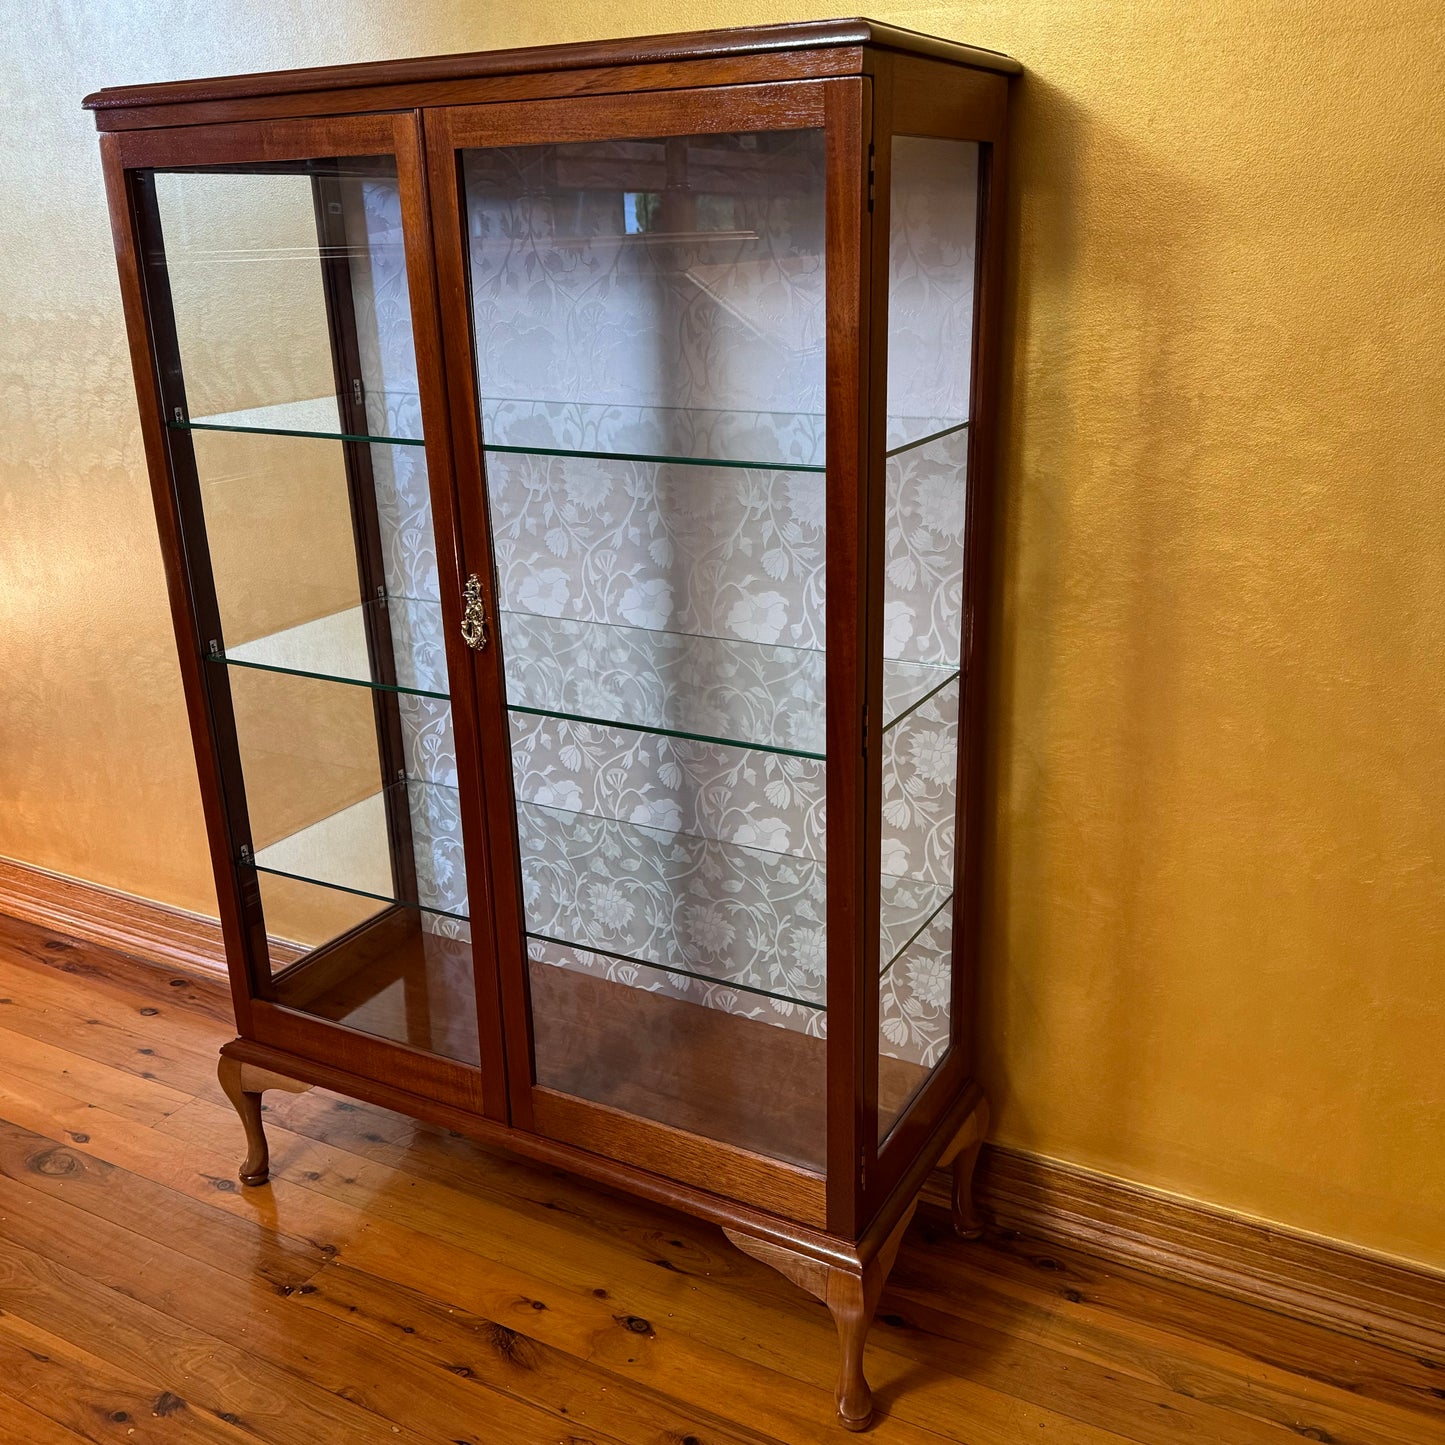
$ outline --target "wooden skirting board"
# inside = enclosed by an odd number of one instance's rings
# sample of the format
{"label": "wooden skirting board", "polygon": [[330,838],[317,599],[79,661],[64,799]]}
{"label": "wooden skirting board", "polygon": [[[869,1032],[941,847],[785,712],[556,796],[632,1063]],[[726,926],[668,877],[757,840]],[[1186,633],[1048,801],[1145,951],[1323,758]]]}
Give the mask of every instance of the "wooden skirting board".
{"label": "wooden skirting board", "polygon": [[[1273,1226],[1072,1165],[997,1146],[985,1146],[978,1174],[979,1203],[996,1225],[1047,1242],[1054,1241],[1113,1262],[1269,1308],[1355,1336],[1428,1355],[1445,1354],[1445,1276],[1338,1243]],[[0,912],[161,965],[217,978],[226,969],[219,925],[215,920],[13,861],[0,858]],[[951,1177],[940,1170],[925,1187],[924,1200],[949,1209]]]}
{"label": "wooden skirting board", "polygon": [[214,919],[0,857],[0,912],[84,941],[96,943],[128,955],[213,978],[225,974],[226,966],[220,924]]}
{"label": "wooden skirting board", "polygon": [[[1335,1241],[1283,1228],[1075,1166],[995,1145],[985,1146],[976,1177],[976,1193],[983,1214],[999,1227],[1048,1242],[1053,1241],[1159,1277],[1202,1288],[1361,1338],[1435,1358],[1445,1352],[1445,1275]],[[938,1172],[926,1185],[923,1200],[948,1209],[949,1178]]]}

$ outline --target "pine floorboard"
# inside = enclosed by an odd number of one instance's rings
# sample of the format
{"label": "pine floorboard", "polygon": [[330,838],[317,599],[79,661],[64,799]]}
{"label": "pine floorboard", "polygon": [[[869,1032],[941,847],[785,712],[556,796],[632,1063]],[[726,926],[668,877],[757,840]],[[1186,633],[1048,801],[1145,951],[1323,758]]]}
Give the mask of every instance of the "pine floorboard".
{"label": "pine floorboard", "polygon": [[[266,1445],[586,1445],[838,1445],[847,1436],[831,1422],[836,1341],[825,1309],[700,1223],[480,1147],[448,1132],[323,1092],[267,1096],[273,1182],[257,1191],[236,1184],[242,1130],[215,1081],[215,1051],[231,1034],[226,989],[0,916],[0,1442],[262,1442]],[[1303,1439],[1345,1445],[1445,1445],[1445,1362],[1419,1358],[1007,1231],[964,1245],[926,1208],[910,1230],[880,1307],[866,1359],[879,1413],[869,1437],[886,1445],[1115,1445],[1268,1445]]]}

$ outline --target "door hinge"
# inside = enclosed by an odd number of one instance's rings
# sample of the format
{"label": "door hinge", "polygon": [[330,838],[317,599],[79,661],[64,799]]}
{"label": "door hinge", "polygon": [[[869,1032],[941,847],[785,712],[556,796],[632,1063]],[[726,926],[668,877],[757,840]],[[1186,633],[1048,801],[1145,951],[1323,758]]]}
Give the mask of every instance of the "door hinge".
{"label": "door hinge", "polygon": [[362,381],[358,378],[352,380],[353,399],[356,405],[360,406],[363,402],[363,390]]}
{"label": "door hinge", "polygon": [[870,143],[868,151],[867,190],[867,209],[872,214],[875,204],[876,182],[876,172],[875,149],[874,145]]}

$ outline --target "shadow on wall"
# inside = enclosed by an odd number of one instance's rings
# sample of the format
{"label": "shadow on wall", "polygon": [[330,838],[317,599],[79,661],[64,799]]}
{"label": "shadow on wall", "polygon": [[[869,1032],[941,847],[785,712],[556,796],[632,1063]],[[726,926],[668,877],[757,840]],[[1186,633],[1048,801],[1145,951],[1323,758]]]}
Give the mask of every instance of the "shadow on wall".
{"label": "shadow on wall", "polygon": [[[1134,1049],[1098,1048],[1099,1041],[1150,1037],[1151,951],[1145,944],[1141,881],[1154,864],[1151,781],[1173,762],[1183,698],[1180,652],[1168,644],[1180,631],[1179,549],[1188,545],[1189,482],[1179,474],[1199,443],[1186,373],[1176,366],[1191,272],[1191,220],[1201,202],[1195,191],[1058,88],[1028,72],[1016,82],[1012,103],[1012,160],[997,509],[991,766],[984,807],[995,825],[985,851],[980,1068],[1006,1139],[1028,1139],[1035,1131],[1006,1063],[1060,1048],[1060,1019],[1076,1024],[1067,1046],[1095,1053],[1083,1075],[1108,1087],[1076,1107],[1107,1117],[1114,1137],[1131,1138],[1131,1118],[1152,1114],[1147,1059]],[[1089,737],[1063,732],[1061,720],[1090,716],[1089,696],[1108,699]],[[1109,963],[1057,980],[1050,964],[1081,955]],[[1098,187],[1114,192],[1106,206],[1088,203]]]}

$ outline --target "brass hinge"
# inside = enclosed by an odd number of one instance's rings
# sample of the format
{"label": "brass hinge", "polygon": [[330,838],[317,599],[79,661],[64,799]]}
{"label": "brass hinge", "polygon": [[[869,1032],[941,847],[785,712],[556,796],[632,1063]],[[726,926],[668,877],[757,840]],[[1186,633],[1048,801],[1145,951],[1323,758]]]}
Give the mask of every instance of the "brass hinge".
{"label": "brass hinge", "polygon": [[876,178],[875,146],[870,143],[868,151],[867,192],[867,209],[872,214],[875,204]]}

